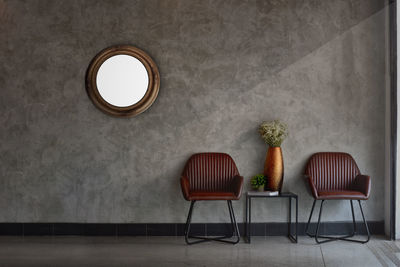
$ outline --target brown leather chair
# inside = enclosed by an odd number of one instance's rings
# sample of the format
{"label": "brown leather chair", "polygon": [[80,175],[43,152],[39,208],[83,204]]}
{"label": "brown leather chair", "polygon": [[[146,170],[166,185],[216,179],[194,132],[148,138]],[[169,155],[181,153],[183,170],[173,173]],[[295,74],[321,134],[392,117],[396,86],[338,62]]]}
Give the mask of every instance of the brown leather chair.
{"label": "brown leather chair", "polygon": [[[235,244],[239,242],[240,238],[240,234],[232,206],[232,200],[239,200],[241,196],[243,183],[243,177],[239,173],[234,161],[228,154],[222,153],[199,153],[191,156],[185,166],[180,180],[182,192],[185,199],[191,202],[185,228],[185,240],[187,244],[191,244],[214,240],[224,242]],[[228,208],[230,216],[232,228],[232,234],[227,236],[215,237],[202,237],[190,235],[190,225],[193,208],[196,201],[208,201],[211,200],[226,200],[228,204]],[[234,236],[236,234],[236,241],[224,240]],[[194,241],[190,241],[189,238],[201,239]]]}
{"label": "brown leather chair", "polygon": [[[308,162],[305,171],[314,201],[306,228],[306,232],[310,237],[314,237],[317,243],[322,243],[337,240],[343,240],[364,243],[368,242],[370,238],[370,233],[364,215],[360,201],[369,199],[371,183],[369,176],[360,174],[360,171],[352,156],[346,153],[334,152],[322,152],[312,155]],[[350,200],[353,222],[353,232],[349,235],[340,237],[324,236],[319,235],[321,216],[323,208],[323,204],[325,200]],[[357,232],[355,217],[354,215],[353,200],[358,201],[364,223],[368,237],[366,241],[351,239]],[[314,208],[317,200],[321,200],[321,204],[319,214],[316,230],[314,234],[309,233],[308,231]],[[326,240],[320,241],[319,238],[326,238]]]}

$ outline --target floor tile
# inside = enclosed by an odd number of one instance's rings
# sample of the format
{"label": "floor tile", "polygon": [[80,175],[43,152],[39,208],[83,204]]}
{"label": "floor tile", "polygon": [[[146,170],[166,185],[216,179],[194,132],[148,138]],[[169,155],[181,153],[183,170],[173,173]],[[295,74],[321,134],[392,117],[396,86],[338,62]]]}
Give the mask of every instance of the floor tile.
{"label": "floor tile", "polygon": [[340,241],[319,245],[312,238],[306,237],[299,237],[299,243],[294,245],[287,237],[281,236],[253,237],[251,245],[242,241],[236,245],[213,242],[209,242],[190,246],[185,244],[184,237],[165,237],[127,236],[123,237],[111,236],[89,236],[23,237],[2,237],[0,239],[0,266],[140,266],[260,266],[395,266],[400,261],[399,257],[400,253],[399,243],[388,241],[383,238],[374,238],[366,244],[351,243]]}
{"label": "floor tile", "polygon": [[320,245],[325,265],[325,266],[329,267],[342,266],[362,267],[371,266],[382,266],[382,265],[375,255],[372,252],[369,248],[367,244],[362,244],[345,241],[332,241],[334,242],[325,243]]}

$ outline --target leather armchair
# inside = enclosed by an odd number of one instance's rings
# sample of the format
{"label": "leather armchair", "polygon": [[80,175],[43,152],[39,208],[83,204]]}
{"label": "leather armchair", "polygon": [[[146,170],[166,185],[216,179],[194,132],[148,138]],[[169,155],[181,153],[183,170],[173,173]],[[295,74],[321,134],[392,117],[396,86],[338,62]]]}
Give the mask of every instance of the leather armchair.
{"label": "leather armchair", "polygon": [[[228,154],[222,153],[199,153],[191,156],[187,162],[181,175],[180,182],[183,196],[187,201],[191,201],[191,204],[185,228],[185,239],[188,244],[192,244],[212,240],[226,242],[235,244],[239,242],[240,234],[235,218],[231,200],[239,200],[241,196],[243,184],[243,177],[239,175],[238,170],[233,160]],[[228,207],[231,219],[232,229],[232,235],[213,238],[193,236],[189,234],[190,229],[191,217],[194,204],[197,201],[208,201],[211,200],[226,200],[228,203]],[[233,236],[235,233],[237,237],[236,241],[224,240]],[[193,242],[189,241],[189,238],[195,238],[201,240]]]}
{"label": "leather armchair", "polygon": [[[340,152],[321,152],[313,154],[307,163],[305,174],[314,200],[309,219],[306,228],[306,232],[309,236],[314,237],[317,243],[322,243],[339,239],[364,243],[369,241],[370,234],[361,205],[361,200],[368,200],[371,188],[371,180],[369,176],[360,174],[360,171],[354,159],[349,154]],[[343,237],[335,238],[324,236],[318,234],[323,205],[325,200],[350,200],[354,228],[352,234]],[[352,200],[357,200],[359,205],[368,236],[366,241],[355,240],[353,239],[348,239],[356,234],[356,225]],[[308,231],[314,208],[317,200],[321,200],[321,204],[319,217],[315,234],[310,234]],[[328,239],[323,241],[318,240],[320,237]]]}

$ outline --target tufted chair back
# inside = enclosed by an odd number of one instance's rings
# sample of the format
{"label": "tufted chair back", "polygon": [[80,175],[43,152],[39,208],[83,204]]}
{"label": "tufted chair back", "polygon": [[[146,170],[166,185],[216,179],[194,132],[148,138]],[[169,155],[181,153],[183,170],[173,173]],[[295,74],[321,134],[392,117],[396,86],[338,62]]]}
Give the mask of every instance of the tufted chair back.
{"label": "tufted chair back", "polygon": [[206,191],[210,192],[217,191],[225,191],[230,190],[231,182],[235,176],[240,175],[234,161],[228,154],[222,153],[199,153],[191,156],[187,162],[183,171],[182,176],[189,178],[190,191]]}
{"label": "tufted chair back", "polygon": [[317,190],[350,190],[353,182],[356,176],[361,173],[359,169],[351,155],[346,153],[336,152],[320,152],[322,153],[317,153],[312,156],[307,164],[305,174],[309,176],[312,180]]}

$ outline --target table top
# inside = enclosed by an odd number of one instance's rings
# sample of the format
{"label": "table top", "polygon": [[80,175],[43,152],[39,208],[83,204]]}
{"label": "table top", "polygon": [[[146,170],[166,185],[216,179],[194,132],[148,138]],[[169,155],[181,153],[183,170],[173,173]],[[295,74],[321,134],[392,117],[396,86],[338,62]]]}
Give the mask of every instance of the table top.
{"label": "table top", "polygon": [[297,194],[296,194],[292,192],[281,192],[280,194],[276,195],[268,195],[267,193],[256,191],[247,191],[246,193],[248,197],[273,197],[277,198],[282,197],[297,197]]}

